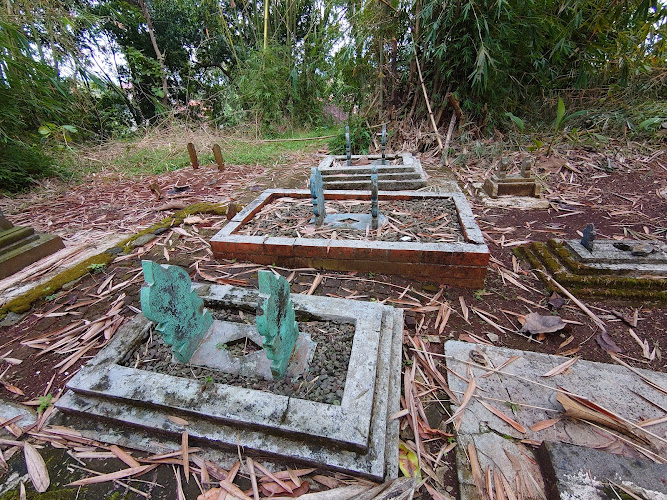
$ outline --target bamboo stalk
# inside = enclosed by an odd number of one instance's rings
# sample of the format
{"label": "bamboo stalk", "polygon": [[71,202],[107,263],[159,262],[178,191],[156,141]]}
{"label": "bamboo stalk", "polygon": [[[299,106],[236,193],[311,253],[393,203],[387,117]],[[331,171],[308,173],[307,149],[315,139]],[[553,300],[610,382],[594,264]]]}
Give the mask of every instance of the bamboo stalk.
{"label": "bamboo stalk", "polygon": [[417,54],[415,52],[415,59],[419,77],[424,96],[426,103],[429,115],[436,137],[438,144],[440,152],[442,152],[444,148],[433,114],[432,110],[426,89],[423,78]]}

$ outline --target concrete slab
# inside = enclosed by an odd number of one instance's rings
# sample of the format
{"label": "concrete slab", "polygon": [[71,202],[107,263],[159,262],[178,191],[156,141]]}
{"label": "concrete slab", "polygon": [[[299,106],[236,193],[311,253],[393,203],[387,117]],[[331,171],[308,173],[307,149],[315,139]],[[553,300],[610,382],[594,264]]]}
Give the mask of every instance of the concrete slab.
{"label": "concrete slab", "polygon": [[69,238],[63,236],[66,247],[26,267],[17,273],[0,280],[0,305],[4,304],[52,278],[56,275],[94,255],[98,254],[122,241],[127,238],[129,234],[113,234],[97,231],[82,231]]}
{"label": "concrete slab", "polygon": [[614,244],[626,244],[630,246],[637,245],[643,242],[628,240],[623,241],[611,240],[599,240],[595,239],[592,253],[577,240],[567,240],[563,242],[577,260],[594,269],[605,270],[611,273],[619,272],[624,273],[635,273],[650,274],[656,276],[667,276],[667,245],[660,242],[649,242],[656,251],[644,256],[632,255],[632,251],[626,251],[616,248]]}
{"label": "concrete slab", "polygon": [[[473,443],[477,449],[482,470],[488,466],[500,471],[513,486],[516,477],[521,476],[520,483],[525,489],[542,487],[543,481],[532,452],[525,442],[555,441],[590,447],[605,448],[615,443],[614,449],[629,456],[642,456],[636,451],[624,444],[608,431],[594,427],[586,423],[565,418],[542,430],[532,431],[530,427],[546,420],[563,417],[563,408],[556,399],[557,386],[591,400],[633,423],[665,416],[661,408],[667,407],[667,395],[644,382],[637,374],[622,366],[578,360],[564,373],[546,379],[543,375],[569,359],[562,357],[448,340],[445,347],[449,386],[456,394],[463,394],[468,386],[468,381],[474,375],[477,386],[476,398],[471,399],[464,412],[458,436],[460,444],[457,460],[462,499],[478,499],[476,488],[470,474],[470,466],[464,450],[468,443]],[[499,418],[482,405],[482,401],[500,411],[523,426],[526,432],[521,432]],[[638,372],[661,388],[667,387],[667,374],[642,370]],[[662,457],[666,455],[667,447],[663,441],[651,439],[651,445],[641,442],[637,443]],[[650,432],[663,437],[667,431],[667,422],[650,426]],[[515,356],[514,360],[502,369],[502,374],[496,373],[486,377],[490,368],[498,367]],[[486,359],[488,368],[480,367],[472,360]],[[656,406],[649,404],[646,400],[652,401]],[[541,498],[537,495],[529,498]]]}
{"label": "concrete slab", "polygon": [[548,500],[605,500],[614,497],[613,489],[620,495],[624,494],[622,487],[640,498],[656,500],[667,500],[667,465],[654,463],[646,460],[630,459],[602,451],[556,442],[544,442],[537,453],[547,488],[546,493]]}
{"label": "concrete slab", "polygon": [[[353,321],[357,326],[341,406],[336,406],[219,384],[207,385],[203,382],[124,367],[118,364],[150,331],[151,323],[141,316],[119,331],[111,342],[67,384],[70,391],[58,401],[57,407],[63,411],[110,419],[115,426],[131,425],[157,432],[172,434],[181,433],[180,427],[169,420],[168,415],[179,415],[190,422],[188,430],[192,437],[220,447],[235,448],[240,444],[248,450],[328,466],[378,479],[397,475],[398,466],[398,422],[387,422],[387,417],[398,409],[400,394],[400,369],[402,330],[402,311],[378,304],[354,302],[339,299],[293,295],[295,310],[323,319]],[[250,290],[212,285],[204,299],[208,307],[213,303],[224,305],[256,305],[257,293]]]}

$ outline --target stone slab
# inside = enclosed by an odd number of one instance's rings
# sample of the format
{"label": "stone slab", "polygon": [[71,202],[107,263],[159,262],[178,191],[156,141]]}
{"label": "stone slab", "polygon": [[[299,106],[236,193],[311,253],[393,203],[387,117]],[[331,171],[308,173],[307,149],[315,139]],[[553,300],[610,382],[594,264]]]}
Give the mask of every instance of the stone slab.
{"label": "stone slab", "polygon": [[[615,497],[609,482],[622,486],[641,498],[660,500],[667,500],[667,465],[639,459],[630,459],[602,451],[558,442],[543,442],[538,451],[537,455],[546,485],[547,500],[604,500]],[[619,486],[613,487],[619,494],[623,493]]]}
{"label": "stone slab", "polygon": [[[34,412],[24,405],[22,405],[0,398],[0,421],[4,422],[20,416],[21,418],[14,422],[20,427],[28,427],[33,424],[34,424],[37,418],[35,412]],[[0,427],[0,436],[6,437],[9,436],[13,436],[4,427]]]}
{"label": "stone slab", "polygon": [[616,243],[638,244],[637,241],[599,240],[595,239],[592,253],[577,240],[565,240],[565,245],[577,260],[593,268],[607,270],[611,272],[644,273],[662,276],[667,275],[667,245],[660,242],[649,242],[657,250],[647,256],[633,256],[630,251],[624,251],[612,246]]}
{"label": "stone slab", "polygon": [[70,268],[92,256],[100,253],[106,249],[114,246],[129,236],[125,234],[112,234],[95,231],[77,233],[70,238],[65,238],[66,247],[28,266],[12,275],[0,280],[0,305],[5,303],[39,285],[51,279],[58,274]]}
{"label": "stone slab", "polygon": [[[240,444],[252,451],[323,465],[379,479],[398,471],[398,430],[396,421],[387,422],[387,417],[398,409],[400,394],[400,366],[402,331],[402,311],[378,304],[355,302],[356,315],[346,300],[296,295],[293,299],[297,311],[306,311],[323,319],[339,320],[352,318],[359,326],[375,324],[378,329],[370,332],[370,344],[361,327],[355,337],[341,406],[336,406],[219,384],[205,386],[204,382],[131,369],[116,364],[149,332],[150,323],[141,316],[119,331],[109,345],[68,383],[69,392],[59,400],[57,407],[64,411],[110,419],[118,425],[128,424],[156,432],[181,433],[167,416],[177,414],[189,421],[188,431],[192,437],[216,446],[233,448]],[[206,303],[227,297],[227,304],[248,304],[249,290],[213,285],[205,298]],[[379,315],[379,323],[372,320]]]}
{"label": "stone slab", "polygon": [[[15,243],[12,249],[0,255],[0,280],[13,274],[31,264],[65,247],[60,236],[37,233],[37,238],[33,239],[34,235],[29,237],[25,240],[21,240]],[[25,245],[21,243],[25,241]]]}
{"label": "stone slab", "polygon": [[[489,250],[464,195],[460,192],[438,193],[411,191],[379,191],[379,200],[441,199],[449,197],[455,204],[464,242],[447,243],[393,242],[353,240],[332,240],[320,238],[276,238],[265,236],[250,236],[234,234],[255,216],[264,206],[281,197],[310,198],[309,190],[288,190],[272,189],[266,191],[239,213],[209,241],[215,258],[247,260],[263,264],[273,264],[291,267],[312,267],[324,269],[396,274],[426,281],[478,288],[483,286],[489,257]],[[351,199],[370,200],[370,191],[325,191],[326,199]]]}
{"label": "stone slab", "polygon": [[[505,449],[520,463],[525,482],[542,484],[541,474],[534,460],[532,452],[521,440],[541,441],[546,440],[600,448],[608,446],[615,440],[608,433],[584,423],[565,418],[541,431],[531,431],[530,427],[541,421],[561,417],[563,409],[556,399],[557,386],[589,399],[632,422],[637,422],[665,416],[659,408],[647,403],[644,397],[662,408],[667,407],[667,395],[648,385],[635,373],[622,366],[578,360],[564,373],[547,378],[541,376],[569,359],[564,357],[454,341],[449,341],[445,344],[448,384],[456,394],[463,394],[468,386],[468,381],[473,375],[478,386],[477,393],[483,401],[501,411],[525,427],[526,433],[521,433],[493,414],[481,404],[480,399],[473,398],[466,407],[458,434],[459,446],[457,461],[462,499],[478,499],[464,449],[471,441],[477,447],[482,470],[489,466],[500,470],[513,485],[516,473],[505,452],[499,453],[499,446]],[[498,367],[514,356],[519,357],[501,370],[506,373],[482,377],[490,371],[476,366],[471,357],[472,351],[477,351],[476,359],[485,358],[490,367]],[[641,374],[661,387],[667,387],[667,374],[639,369]],[[663,436],[667,433],[667,422],[650,426],[651,432]],[[667,447],[658,440],[653,440],[655,453],[665,456]],[[631,456],[639,455],[626,446],[618,450]]]}

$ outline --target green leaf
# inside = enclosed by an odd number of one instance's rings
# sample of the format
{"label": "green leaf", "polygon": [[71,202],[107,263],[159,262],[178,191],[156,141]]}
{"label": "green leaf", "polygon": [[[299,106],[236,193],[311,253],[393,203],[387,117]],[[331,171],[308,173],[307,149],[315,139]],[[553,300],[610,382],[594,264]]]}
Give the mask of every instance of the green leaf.
{"label": "green leaf", "polygon": [[556,132],[557,131],[558,131],[560,127],[562,121],[565,114],[565,106],[563,100],[559,96],[557,110],[557,115],[554,127]]}
{"label": "green leaf", "polygon": [[524,121],[510,112],[507,112],[503,115],[505,116],[511,119],[511,120],[517,127],[522,134],[524,130]]}
{"label": "green leaf", "polygon": [[63,125],[62,127],[63,129],[72,133],[76,133],[78,132],[77,128],[71,125]]}
{"label": "green leaf", "polygon": [[38,130],[41,135],[47,136],[51,133],[51,129],[46,126],[42,125],[44,126],[40,126]]}
{"label": "green leaf", "polygon": [[639,130],[644,130],[652,127],[653,126],[662,122],[662,119],[658,117],[652,117],[641,122],[638,127]]}

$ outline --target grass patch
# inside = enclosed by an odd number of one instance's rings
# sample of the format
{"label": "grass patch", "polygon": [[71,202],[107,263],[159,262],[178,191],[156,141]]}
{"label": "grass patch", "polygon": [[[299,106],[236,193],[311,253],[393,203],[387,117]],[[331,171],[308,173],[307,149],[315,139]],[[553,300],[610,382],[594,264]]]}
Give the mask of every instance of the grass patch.
{"label": "grass patch", "polygon": [[112,141],[102,146],[80,152],[81,170],[85,173],[89,173],[110,170],[134,177],[155,175],[190,167],[190,162],[186,147],[187,143],[191,142],[195,145],[200,165],[214,164],[212,146],[215,142],[220,145],[225,163],[229,165],[252,165],[267,166],[289,162],[295,155],[312,153],[327,145],[328,138],[310,141],[294,140],[284,141],[280,139],[301,139],[334,135],[339,131],[334,128],[317,128],[306,131],[290,131],[257,139],[241,129],[226,131],[221,131],[205,127],[195,130],[183,124],[178,124],[162,129],[153,129],[141,137]]}

